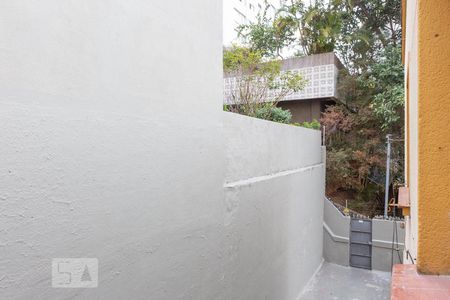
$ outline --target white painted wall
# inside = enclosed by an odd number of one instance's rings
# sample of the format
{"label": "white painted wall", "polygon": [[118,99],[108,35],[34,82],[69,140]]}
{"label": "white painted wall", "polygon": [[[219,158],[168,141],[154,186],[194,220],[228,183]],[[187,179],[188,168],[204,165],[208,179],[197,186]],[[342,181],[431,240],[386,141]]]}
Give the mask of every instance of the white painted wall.
{"label": "white painted wall", "polygon": [[[410,204],[410,216],[406,216],[406,233],[404,263],[412,263],[411,258],[416,259],[417,255],[418,227],[418,180],[419,160],[418,145],[419,141],[418,90],[419,83],[418,70],[418,32],[419,28],[418,19],[418,0],[412,0],[406,2],[407,7],[405,41],[405,80],[407,87],[407,93],[405,93],[406,104],[405,113],[405,118],[408,122],[406,129],[405,135],[407,142],[405,145],[405,169],[407,170],[406,183],[409,188]],[[408,250],[410,256],[406,255]]]}
{"label": "white painted wall", "polygon": [[231,299],[297,299],[305,285],[322,262],[322,231],[324,188],[324,167],[321,156],[320,135],[319,131],[270,122],[225,112],[224,131],[226,144],[227,164],[225,191],[226,214],[225,219],[226,247],[227,266],[230,270]]}
{"label": "white painted wall", "polygon": [[[320,133],[315,131],[222,113],[221,22],[221,2],[205,0],[181,1],[104,1],[18,0],[0,1],[0,299],[265,299],[295,299],[321,261],[322,233],[323,166],[320,157]],[[57,257],[93,257],[99,260],[99,287],[92,289],[51,289],[51,259]]]}
{"label": "white painted wall", "polygon": [[[18,0],[0,2],[0,299],[218,299],[225,294],[223,283],[223,175],[224,163],[222,130],[221,2],[206,0],[180,1],[116,0],[40,1]],[[97,257],[100,264],[100,283],[98,289],[51,289],[51,259],[56,257]]]}
{"label": "white painted wall", "polygon": [[320,146],[321,140],[320,133],[316,130],[309,130],[304,128],[261,120],[231,113],[225,113],[224,125],[226,142],[226,153],[227,159],[225,180],[229,182],[278,173],[285,171],[294,170],[307,166],[313,166],[322,163],[321,149]]}

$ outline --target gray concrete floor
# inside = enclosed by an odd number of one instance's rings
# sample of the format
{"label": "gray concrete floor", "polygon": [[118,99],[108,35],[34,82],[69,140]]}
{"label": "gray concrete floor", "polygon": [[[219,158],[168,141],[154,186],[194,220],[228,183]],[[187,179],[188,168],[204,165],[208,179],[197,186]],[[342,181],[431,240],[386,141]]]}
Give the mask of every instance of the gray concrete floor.
{"label": "gray concrete floor", "polygon": [[391,275],[389,272],[373,271],[341,266],[325,262],[314,278],[310,282],[303,292],[300,300],[336,300],[340,299],[347,300],[355,300],[390,299],[390,289]]}

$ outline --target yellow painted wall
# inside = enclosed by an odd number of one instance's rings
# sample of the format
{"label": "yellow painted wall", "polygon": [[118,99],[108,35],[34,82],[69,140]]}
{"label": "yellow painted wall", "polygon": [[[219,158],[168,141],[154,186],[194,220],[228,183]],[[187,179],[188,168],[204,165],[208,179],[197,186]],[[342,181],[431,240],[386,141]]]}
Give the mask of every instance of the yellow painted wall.
{"label": "yellow painted wall", "polygon": [[[417,0],[418,30],[418,49],[417,53],[418,71],[417,119],[418,123],[418,170],[417,209],[418,217],[417,262],[419,271],[428,274],[450,274],[450,0]],[[409,61],[415,58],[410,56]]]}

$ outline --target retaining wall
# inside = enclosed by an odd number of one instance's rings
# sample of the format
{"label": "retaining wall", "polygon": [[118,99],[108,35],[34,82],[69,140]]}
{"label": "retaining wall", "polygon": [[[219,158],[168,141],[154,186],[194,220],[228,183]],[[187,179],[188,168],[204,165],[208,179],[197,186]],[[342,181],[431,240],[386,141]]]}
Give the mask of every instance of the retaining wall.
{"label": "retaining wall", "polygon": [[322,262],[322,230],[324,183],[324,167],[322,160],[319,131],[270,122],[225,112],[224,126],[227,167],[225,189],[225,200],[227,209],[225,219],[226,242],[232,277],[231,281],[232,291],[231,299],[297,299],[302,289]]}
{"label": "retaining wall", "polygon": [[[350,222],[350,217],[344,215],[327,199],[325,199],[324,210],[324,221],[323,225],[324,231],[324,260],[341,265],[349,266],[349,244]],[[391,271],[392,245],[393,232],[397,226],[398,242],[398,248],[400,251],[400,257],[403,256],[404,243],[405,235],[404,222],[399,221],[395,222],[387,220],[372,219],[372,268],[376,270]],[[393,260],[394,264],[400,263],[400,259],[396,251],[393,252]],[[394,244],[394,249],[397,249],[397,239]]]}

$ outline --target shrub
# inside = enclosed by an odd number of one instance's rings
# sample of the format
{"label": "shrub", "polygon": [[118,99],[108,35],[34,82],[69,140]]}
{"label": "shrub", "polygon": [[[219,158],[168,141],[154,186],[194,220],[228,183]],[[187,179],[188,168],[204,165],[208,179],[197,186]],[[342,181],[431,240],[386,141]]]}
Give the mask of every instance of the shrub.
{"label": "shrub", "polygon": [[269,105],[256,109],[256,117],[262,119],[268,120],[281,123],[285,123],[287,124],[291,122],[292,116],[291,112],[288,110],[283,110],[282,108],[276,107]]}
{"label": "shrub", "polygon": [[311,129],[320,130],[321,126],[320,122],[318,120],[314,119],[310,122],[297,123],[293,123],[292,125],[303,127]]}

